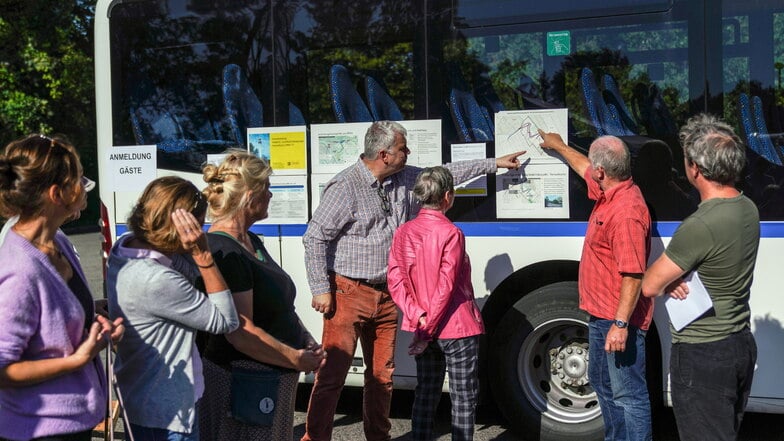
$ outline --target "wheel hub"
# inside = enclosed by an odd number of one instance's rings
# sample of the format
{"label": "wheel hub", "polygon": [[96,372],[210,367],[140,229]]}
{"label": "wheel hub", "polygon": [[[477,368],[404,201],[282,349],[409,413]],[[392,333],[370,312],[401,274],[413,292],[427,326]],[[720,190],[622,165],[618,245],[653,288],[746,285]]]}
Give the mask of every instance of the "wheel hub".
{"label": "wheel hub", "polygon": [[573,341],[558,348],[553,348],[550,352],[550,359],[551,372],[554,382],[563,384],[572,387],[579,387],[587,385],[589,382],[587,374],[589,358],[587,344]]}

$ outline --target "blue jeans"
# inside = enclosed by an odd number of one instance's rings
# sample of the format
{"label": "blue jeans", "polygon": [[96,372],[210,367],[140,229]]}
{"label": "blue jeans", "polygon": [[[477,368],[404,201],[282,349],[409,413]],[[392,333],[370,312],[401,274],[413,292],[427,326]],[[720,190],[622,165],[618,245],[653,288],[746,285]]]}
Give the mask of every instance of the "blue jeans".
{"label": "blue jeans", "polygon": [[717,341],[691,344],[677,343],[672,345],[670,369],[672,400],[680,439],[684,441],[703,440],[736,440],[750,391],[756,361],[757,349],[753,335],[748,328]]}
{"label": "blue jeans", "polygon": [[629,325],[625,351],[606,353],[604,347],[607,334],[614,321],[592,318],[589,324],[589,369],[588,374],[590,382],[597,394],[605,426],[605,440],[651,441],[652,437],[650,403],[645,374],[645,331]]}
{"label": "blue jeans", "polygon": [[131,423],[131,431],[134,441],[199,441],[198,417],[191,433],[176,432],[160,428],[152,428],[141,426]]}

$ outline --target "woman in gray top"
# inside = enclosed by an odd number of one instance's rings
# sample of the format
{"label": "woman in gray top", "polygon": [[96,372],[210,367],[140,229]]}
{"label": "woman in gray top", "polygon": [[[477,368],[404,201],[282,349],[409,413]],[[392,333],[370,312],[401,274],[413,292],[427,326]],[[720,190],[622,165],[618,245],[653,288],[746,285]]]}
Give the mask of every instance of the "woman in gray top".
{"label": "woman in gray top", "polygon": [[[208,205],[200,191],[191,183],[181,178],[168,176],[156,179],[148,185],[128,219],[129,232],[118,239],[109,257],[107,280],[110,316],[124,318],[127,330],[124,338],[118,347],[115,371],[135,441],[159,439],[194,441],[199,439],[195,416],[196,404],[204,389],[201,361],[195,343],[196,330],[214,333],[231,332],[240,325],[230,292],[212,257],[202,225]],[[192,258],[199,270],[207,295],[198,290],[189,279],[176,269],[186,252]]]}

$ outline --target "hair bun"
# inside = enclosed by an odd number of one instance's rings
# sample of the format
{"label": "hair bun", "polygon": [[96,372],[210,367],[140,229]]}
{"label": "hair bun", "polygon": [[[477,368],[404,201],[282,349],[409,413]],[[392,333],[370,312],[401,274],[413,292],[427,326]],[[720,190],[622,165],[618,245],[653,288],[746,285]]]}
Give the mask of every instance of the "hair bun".
{"label": "hair bun", "polygon": [[0,188],[4,189],[13,187],[14,182],[21,178],[15,169],[18,164],[20,158],[15,158],[11,160],[4,158],[0,158]]}

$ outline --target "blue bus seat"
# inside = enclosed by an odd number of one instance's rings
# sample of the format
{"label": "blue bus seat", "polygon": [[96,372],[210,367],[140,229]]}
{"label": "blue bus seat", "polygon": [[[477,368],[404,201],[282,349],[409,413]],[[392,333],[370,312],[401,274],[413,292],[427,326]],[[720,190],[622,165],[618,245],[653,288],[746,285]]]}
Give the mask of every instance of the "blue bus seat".
{"label": "blue bus seat", "polygon": [[591,123],[595,128],[598,136],[608,135],[619,136],[626,136],[634,134],[623,127],[617,110],[610,109],[605,100],[595,80],[593,72],[590,68],[584,67],[581,72],[580,82],[584,101]]}
{"label": "blue bus seat", "polygon": [[485,75],[481,75],[479,79],[475,82],[474,89],[474,95],[481,106],[491,128],[494,130],[494,115],[498,112],[506,110],[506,108],[501,99],[498,95],[490,79]]}
{"label": "blue bus seat", "polygon": [[166,152],[178,152],[187,151],[193,148],[194,143],[184,138],[183,130],[173,115],[167,111],[150,106],[145,105],[137,107],[131,107],[130,114],[133,132],[137,145],[157,144],[158,148]]}
{"label": "blue bus seat", "polygon": [[741,125],[749,148],[761,157],[774,164],[778,165],[782,165],[782,161],[774,151],[767,149],[765,145],[761,142],[758,129],[753,116],[750,101],[747,94],[741,93],[739,96],[739,108]]}
{"label": "blue bus seat", "polygon": [[298,107],[291,102],[289,102],[289,125],[296,126],[306,125],[306,121],[302,112]]}
{"label": "blue bus seat", "polygon": [[240,66],[233,64],[227,64],[223,70],[223,97],[224,107],[234,142],[238,145],[247,146],[247,127],[263,127],[263,106],[248,82],[247,78],[242,72]]}
{"label": "blue bus seat", "polygon": [[373,121],[373,117],[355,87],[348,71],[344,66],[338,64],[331,66],[330,73],[330,88],[332,101],[332,105],[336,120],[341,123],[352,122],[369,122]]}
{"label": "blue bus seat", "polygon": [[615,78],[610,74],[603,74],[603,97],[607,106],[613,105],[617,112],[621,125],[626,132],[626,135],[638,134],[639,130],[637,124],[623,98]]}
{"label": "blue bus seat", "polygon": [[385,120],[400,121],[404,119],[403,114],[394,100],[380,83],[371,76],[366,76],[364,81],[365,89],[365,94],[369,110],[372,116],[375,121]]}
{"label": "blue bus seat", "polygon": [[583,68],[580,76],[580,80],[582,95],[589,119],[596,132],[597,136],[603,136],[608,134],[604,127],[603,120],[604,116],[599,107],[605,104],[599,92],[595,82],[593,72],[588,68]]}
{"label": "blue bus seat", "polygon": [[462,142],[475,142],[492,141],[494,138],[493,130],[489,123],[488,118],[472,94],[465,91],[452,88],[449,97],[448,106],[453,120],[458,132],[458,136]]}
{"label": "blue bus seat", "polygon": [[752,99],[751,107],[754,123],[756,127],[759,141],[763,151],[771,153],[779,158],[780,163],[784,163],[784,159],[782,150],[780,146],[776,146],[773,142],[766,123],[764,115],[762,101],[760,97],[755,95]]}

